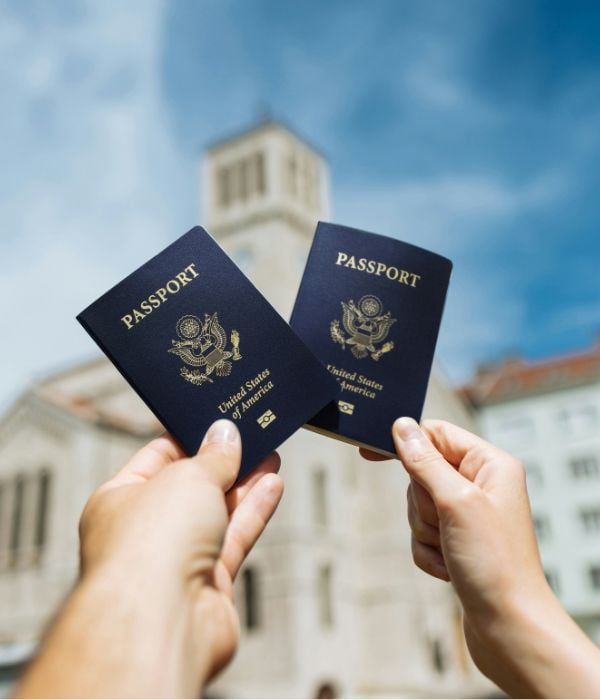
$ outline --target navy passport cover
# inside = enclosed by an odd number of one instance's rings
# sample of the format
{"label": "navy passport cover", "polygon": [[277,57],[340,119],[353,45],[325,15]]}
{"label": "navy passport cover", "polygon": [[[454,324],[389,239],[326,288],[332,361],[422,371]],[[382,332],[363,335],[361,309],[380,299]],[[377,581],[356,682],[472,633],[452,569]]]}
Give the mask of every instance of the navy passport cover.
{"label": "navy passport cover", "polygon": [[339,392],[339,386],[273,308],[204,229],[195,227],[118,284],[78,315],[77,319],[163,424],[189,455],[196,451],[209,425],[219,417],[234,420],[240,430],[243,447],[241,478],[334,397]]}
{"label": "navy passport cover", "polygon": [[319,222],[290,322],[293,329],[340,383],[342,391],[337,401],[328,405],[310,421],[307,427],[391,455],[394,451],[390,427],[397,417],[408,415],[420,421],[452,265],[446,258],[401,241],[343,226]]}

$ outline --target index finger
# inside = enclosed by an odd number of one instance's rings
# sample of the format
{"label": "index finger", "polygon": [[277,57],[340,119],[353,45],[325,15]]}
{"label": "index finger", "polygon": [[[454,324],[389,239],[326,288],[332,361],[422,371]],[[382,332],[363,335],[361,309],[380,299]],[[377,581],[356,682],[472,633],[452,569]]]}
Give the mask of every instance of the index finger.
{"label": "index finger", "polygon": [[487,444],[483,439],[472,433],[466,430],[446,421],[429,419],[422,422],[421,426],[423,430],[428,436],[436,448],[451,465],[459,467],[463,459],[470,450],[479,445]]}
{"label": "index finger", "polygon": [[151,441],[135,453],[131,459],[112,478],[108,483],[113,486],[119,486],[127,484],[146,481],[154,477],[159,471],[172,462],[185,457],[185,453],[171,435],[164,433],[163,435]]}

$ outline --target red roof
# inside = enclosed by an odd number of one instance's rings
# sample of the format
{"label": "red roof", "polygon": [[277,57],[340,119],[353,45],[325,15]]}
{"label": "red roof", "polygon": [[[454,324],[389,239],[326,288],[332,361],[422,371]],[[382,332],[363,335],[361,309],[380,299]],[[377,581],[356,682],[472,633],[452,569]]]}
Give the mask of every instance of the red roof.
{"label": "red roof", "polygon": [[499,364],[480,367],[470,382],[463,387],[462,393],[476,405],[484,405],[527,396],[533,394],[544,393],[586,384],[600,379],[600,340],[591,347],[584,350],[531,362],[517,357],[509,357]]}

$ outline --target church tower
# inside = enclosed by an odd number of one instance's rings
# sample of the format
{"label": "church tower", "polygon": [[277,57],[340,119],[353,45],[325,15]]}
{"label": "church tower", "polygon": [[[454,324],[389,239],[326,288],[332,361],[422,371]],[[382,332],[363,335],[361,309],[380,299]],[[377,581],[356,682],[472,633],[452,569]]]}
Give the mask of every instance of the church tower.
{"label": "church tower", "polygon": [[319,153],[282,124],[267,119],[253,128],[208,146],[203,163],[202,184],[202,212],[207,228],[260,290],[285,318],[289,317],[317,221],[329,216],[329,180],[326,162]]}

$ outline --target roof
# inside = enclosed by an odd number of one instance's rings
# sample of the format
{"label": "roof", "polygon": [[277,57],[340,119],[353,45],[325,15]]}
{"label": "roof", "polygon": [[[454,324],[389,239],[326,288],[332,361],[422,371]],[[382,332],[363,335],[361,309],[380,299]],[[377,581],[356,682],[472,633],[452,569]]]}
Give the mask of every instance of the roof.
{"label": "roof", "polygon": [[579,351],[534,361],[528,361],[521,358],[512,356],[497,364],[480,367],[471,381],[462,388],[462,393],[478,406],[512,400],[533,395],[547,393],[600,381],[600,339],[590,347]]}
{"label": "roof", "polygon": [[53,375],[36,384],[31,390],[34,395],[84,421],[134,436],[141,437],[149,437],[162,431],[161,424],[113,366],[106,358],[98,358]]}
{"label": "roof", "polygon": [[209,153],[222,147],[228,146],[236,142],[263,130],[270,130],[272,129],[285,131],[291,134],[314,151],[320,156],[325,159],[326,157],[322,150],[287,123],[281,120],[277,120],[267,116],[251,124],[247,127],[208,143],[204,148],[205,152]]}

